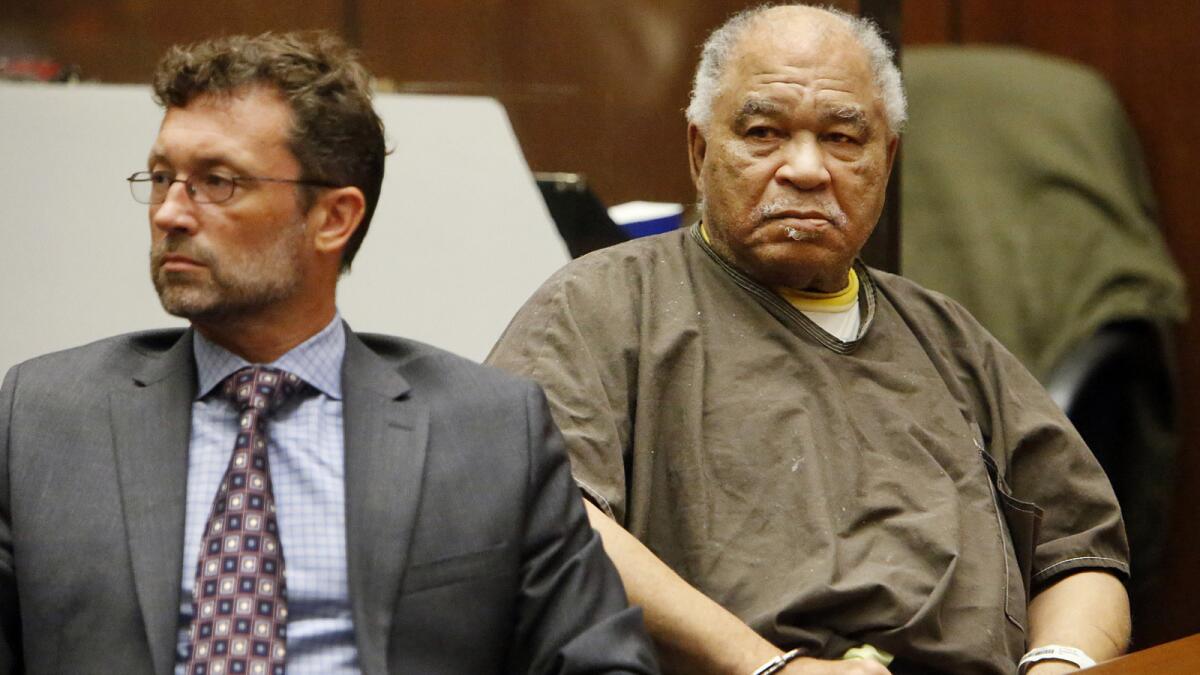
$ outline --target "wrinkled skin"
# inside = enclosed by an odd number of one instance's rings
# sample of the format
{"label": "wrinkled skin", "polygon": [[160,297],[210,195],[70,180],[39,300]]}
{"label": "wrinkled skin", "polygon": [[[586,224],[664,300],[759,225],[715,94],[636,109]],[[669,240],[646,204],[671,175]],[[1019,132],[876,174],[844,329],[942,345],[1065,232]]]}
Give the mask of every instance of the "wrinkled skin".
{"label": "wrinkled skin", "polygon": [[703,201],[702,217],[715,252],[765,286],[834,293],[846,287],[849,268],[875,226],[881,211],[898,140],[889,128],[866,53],[846,28],[827,15],[791,7],[794,11],[776,11],[747,29],[726,66],[709,120],[702,127],[692,124],[688,131],[692,176]]}

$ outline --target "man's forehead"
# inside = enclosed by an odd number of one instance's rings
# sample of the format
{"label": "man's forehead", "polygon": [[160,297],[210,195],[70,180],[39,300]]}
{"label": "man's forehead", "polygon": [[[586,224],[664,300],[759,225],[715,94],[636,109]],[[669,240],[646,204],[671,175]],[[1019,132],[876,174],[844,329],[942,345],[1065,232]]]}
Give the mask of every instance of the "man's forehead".
{"label": "man's forehead", "polygon": [[199,106],[190,106],[173,107],[166,110],[157,135],[150,151],[151,160],[174,161],[182,159],[185,152],[188,160],[193,163],[213,163],[238,152],[241,147],[247,144],[246,140],[239,137],[245,135],[234,118],[224,114],[219,107]]}
{"label": "man's forehead", "polygon": [[728,66],[724,70],[720,96],[734,115],[776,112],[780,104],[795,105],[797,95],[806,105],[821,108],[821,113],[846,119],[871,117],[880,96],[865,48],[839,18],[815,11],[782,14],[781,21],[770,20],[772,12],[808,8],[780,7],[768,11],[745,31],[735,46]]}
{"label": "man's forehead", "polygon": [[291,153],[287,143],[291,120],[291,112],[286,103],[276,92],[261,87],[221,92],[198,94],[182,106],[171,106],[166,111],[150,155],[152,163],[156,158],[171,161],[173,154],[185,149],[188,161],[198,164],[245,160],[260,154],[282,150]]}

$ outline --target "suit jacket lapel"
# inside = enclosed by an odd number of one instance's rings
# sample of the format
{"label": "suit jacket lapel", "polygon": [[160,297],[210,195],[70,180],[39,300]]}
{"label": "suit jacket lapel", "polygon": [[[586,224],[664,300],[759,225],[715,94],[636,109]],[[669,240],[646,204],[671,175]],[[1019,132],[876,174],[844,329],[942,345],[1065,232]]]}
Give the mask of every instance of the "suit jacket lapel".
{"label": "suit jacket lapel", "polygon": [[110,393],[114,449],[136,594],[146,626],[146,632],[155,672],[164,674],[173,671],[182,563],[182,544],[184,528],[187,461],[190,427],[191,403],[197,388],[190,330],[165,353],[147,359],[127,388]]}
{"label": "suit jacket lapel", "polygon": [[409,386],[395,366],[374,353],[348,329],[343,376],[349,583],[360,662],[364,674],[386,673],[387,642],[420,496],[426,449],[428,410],[410,397]]}

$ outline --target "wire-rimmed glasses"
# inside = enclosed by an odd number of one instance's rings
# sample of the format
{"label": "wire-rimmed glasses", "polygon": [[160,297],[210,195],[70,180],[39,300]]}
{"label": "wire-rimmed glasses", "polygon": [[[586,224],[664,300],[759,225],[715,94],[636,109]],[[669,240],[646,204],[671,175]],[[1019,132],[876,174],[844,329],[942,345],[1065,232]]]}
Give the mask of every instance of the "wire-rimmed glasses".
{"label": "wire-rimmed glasses", "polygon": [[183,179],[176,178],[174,173],[169,171],[138,171],[127,177],[132,197],[138,202],[144,204],[160,204],[164,202],[171,186],[177,182],[183,183],[190,199],[197,203],[221,203],[230,199],[237,188],[247,183],[258,182],[286,183],[331,188],[341,186],[325,181],[298,179],[290,179],[254,176],[226,176],[221,174],[204,172],[194,173]]}

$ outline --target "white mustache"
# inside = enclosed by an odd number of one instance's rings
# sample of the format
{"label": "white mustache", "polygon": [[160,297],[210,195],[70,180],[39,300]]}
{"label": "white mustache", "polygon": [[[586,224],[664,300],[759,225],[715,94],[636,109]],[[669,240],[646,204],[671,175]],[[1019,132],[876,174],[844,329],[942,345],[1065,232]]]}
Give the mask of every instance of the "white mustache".
{"label": "white mustache", "polygon": [[801,205],[782,200],[767,203],[759,206],[757,210],[761,220],[768,220],[789,212],[815,212],[838,228],[844,228],[848,223],[848,218],[838,205],[832,200],[821,198],[817,205]]}

